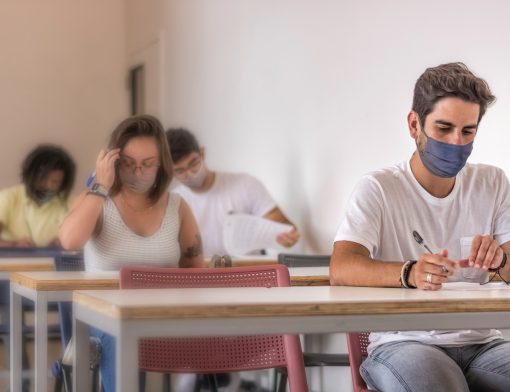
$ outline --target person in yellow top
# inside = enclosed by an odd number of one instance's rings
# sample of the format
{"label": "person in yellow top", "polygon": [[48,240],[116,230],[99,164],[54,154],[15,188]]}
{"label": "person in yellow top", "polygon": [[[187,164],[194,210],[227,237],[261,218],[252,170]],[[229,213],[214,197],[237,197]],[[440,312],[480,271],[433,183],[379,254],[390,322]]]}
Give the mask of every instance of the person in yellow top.
{"label": "person in yellow top", "polygon": [[44,144],[38,146],[29,153],[22,165],[22,183],[0,191],[0,247],[51,247],[60,245],[57,235],[59,227],[68,211],[68,199],[75,180],[76,165],[71,156],[59,146]]}

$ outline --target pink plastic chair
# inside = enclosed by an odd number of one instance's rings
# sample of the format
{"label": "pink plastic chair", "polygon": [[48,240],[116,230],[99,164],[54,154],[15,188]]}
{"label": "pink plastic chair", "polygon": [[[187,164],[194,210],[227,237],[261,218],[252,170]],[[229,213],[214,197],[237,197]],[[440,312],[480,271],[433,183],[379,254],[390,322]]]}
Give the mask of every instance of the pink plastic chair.
{"label": "pink plastic chair", "polygon": [[[209,374],[281,367],[287,368],[290,391],[295,392],[304,392],[308,389],[301,348],[297,335],[257,335],[253,336],[215,337],[171,338],[141,339],[139,346],[139,370],[169,373],[194,373]],[[164,268],[131,266],[122,268],[120,272],[120,288],[125,289],[148,288],[206,288],[229,287],[264,287],[291,286],[287,267],[275,264],[260,266],[221,268]],[[285,390],[285,385],[280,385],[281,390]]]}
{"label": "pink plastic chair", "polygon": [[370,392],[365,382],[361,376],[359,370],[360,366],[364,359],[368,356],[367,352],[367,348],[369,344],[369,332],[363,332],[361,333],[347,333],[347,338],[349,358],[351,366],[351,372],[354,392]]}

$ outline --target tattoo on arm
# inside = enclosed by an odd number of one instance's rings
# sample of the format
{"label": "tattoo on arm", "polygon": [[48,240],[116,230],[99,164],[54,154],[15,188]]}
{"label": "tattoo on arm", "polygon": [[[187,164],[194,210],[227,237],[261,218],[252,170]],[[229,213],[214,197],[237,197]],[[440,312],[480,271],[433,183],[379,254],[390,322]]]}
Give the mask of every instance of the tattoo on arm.
{"label": "tattoo on arm", "polygon": [[186,258],[193,258],[203,253],[203,249],[201,237],[199,234],[196,234],[196,239],[195,243],[184,251],[182,256]]}

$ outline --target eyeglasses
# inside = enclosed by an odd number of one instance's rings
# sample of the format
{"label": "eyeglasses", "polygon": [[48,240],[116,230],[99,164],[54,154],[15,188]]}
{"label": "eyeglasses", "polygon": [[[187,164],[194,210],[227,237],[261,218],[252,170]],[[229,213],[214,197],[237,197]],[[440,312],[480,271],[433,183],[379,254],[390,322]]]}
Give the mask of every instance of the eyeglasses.
{"label": "eyeglasses", "polygon": [[174,171],[175,176],[179,177],[183,177],[188,171],[195,172],[198,170],[202,162],[202,160],[200,156],[196,156],[186,167],[180,168],[175,168]]}
{"label": "eyeglasses", "polygon": [[136,168],[140,169],[141,174],[152,173],[157,170],[160,166],[159,162],[155,161],[142,162],[141,165],[136,165],[136,161],[128,159],[121,157],[119,161],[119,166],[123,169],[131,171],[135,174]]}
{"label": "eyeglasses", "polygon": [[480,285],[484,285],[489,283],[493,281],[497,275],[499,278],[499,279],[507,285],[510,285],[510,282],[509,282],[502,277],[499,270],[498,270],[494,272],[493,272],[488,281],[486,282],[480,283]]}

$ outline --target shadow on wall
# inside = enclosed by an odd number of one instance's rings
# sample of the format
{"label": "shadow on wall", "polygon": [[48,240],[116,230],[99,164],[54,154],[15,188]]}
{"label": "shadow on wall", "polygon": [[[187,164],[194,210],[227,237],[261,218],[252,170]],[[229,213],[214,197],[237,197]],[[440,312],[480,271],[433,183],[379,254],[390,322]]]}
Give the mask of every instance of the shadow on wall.
{"label": "shadow on wall", "polygon": [[288,216],[291,221],[295,222],[301,234],[301,238],[298,244],[298,248],[294,252],[315,253],[324,253],[324,249],[321,249],[321,242],[317,235],[317,233],[314,229],[313,215],[309,195],[304,191],[308,188],[302,184],[307,180],[307,171],[303,168],[304,161],[297,156],[295,149],[289,149],[290,153],[285,162],[287,161],[285,179],[286,177],[285,188],[285,195],[283,209],[290,212]]}

